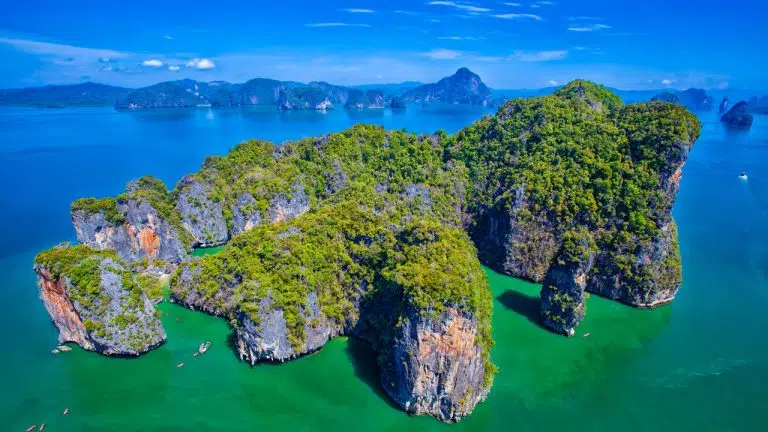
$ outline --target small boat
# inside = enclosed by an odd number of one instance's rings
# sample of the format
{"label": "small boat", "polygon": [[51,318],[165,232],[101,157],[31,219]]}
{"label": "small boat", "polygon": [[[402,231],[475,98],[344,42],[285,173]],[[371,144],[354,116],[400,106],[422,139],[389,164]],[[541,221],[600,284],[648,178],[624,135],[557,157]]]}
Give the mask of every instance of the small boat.
{"label": "small boat", "polygon": [[584,337],[588,337],[592,334],[590,333],[586,333],[582,336]]}
{"label": "small boat", "polygon": [[747,176],[746,172],[742,172],[739,176],[739,179],[744,181],[748,180],[748,176]]}
{"label": "small boat", "polygon": [[68,352],[72,350],[72,348],[68,346],[64,345],[61,345],[57,347],[58,350],[62,352]]}
{"label": "small boat", "polygon": [[180,363],[175,367],[180,368],[184,366],[184,365],[183,361],[182,363]]}
{"label": "small boat", "polygon": [[200,344],[198,351],[198,354],[204,354],[210,348],[211,344],[210,340],[205,342]]}
{"label": "small boat", "polygon": [[28,428],[27,428],[25,432],[31,432],[33,430],[37,428],[37,426],[38,425],[34,424],[33,425]]}
{"label": "small boat", "polygon": [[63,414],[61,415],[65,416],[69,413],[69,409],[67,407],[63,412]]}
{"label": "small boat", "polygon": [[45,429],[46,424],[44,423],[40,426],[39,430],[42,431]]}

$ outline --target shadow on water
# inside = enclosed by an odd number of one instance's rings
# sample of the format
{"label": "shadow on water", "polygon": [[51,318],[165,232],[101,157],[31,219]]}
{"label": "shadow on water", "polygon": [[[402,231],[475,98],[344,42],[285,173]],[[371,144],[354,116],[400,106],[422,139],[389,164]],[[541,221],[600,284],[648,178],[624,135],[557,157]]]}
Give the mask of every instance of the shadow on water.
{"label": "shadow on water", "polygon": [[540,320],[541,307],[539,297],[532,297],[513,290],[507,290],[496,298],[503,306],[525,317],[531,322],[539,327],[544,328]]}
{"label": "shadow on water", "polygon": [[382,387],[380,376],[381,372],[377,361],[376,354],[370,346],[365,342],[349,336],[346,348],[346,353],[354,369],[355,375],[370,387],[373,392],[387,403],[391,407],[400,411],[400,409],[385,392]]}

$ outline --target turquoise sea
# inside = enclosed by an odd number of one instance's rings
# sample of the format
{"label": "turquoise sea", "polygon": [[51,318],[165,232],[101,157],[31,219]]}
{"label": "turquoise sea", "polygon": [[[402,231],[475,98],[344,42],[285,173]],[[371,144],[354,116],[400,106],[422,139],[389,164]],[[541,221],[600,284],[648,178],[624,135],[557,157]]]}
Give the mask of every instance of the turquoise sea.
{"label": "turquoise sea", "polygon": [[[165,303],[160,305],[169,343],[139,359],[112,359],[79,350],[53,356],[57,333],[39,299],[31,261],[38,251],[75,236],[69,220],[69,203],[78,197],[116,195],[130,179],[151,173],[172,186],[183,175],[197,170],[206,155],[223,153],[243,139],[260,138],[277,142],[341,130],[361,121],[414,132],[457,131],[485,113],[468,107],[411,108],[403,112],[386,110],[311,112],[279,112],[269,108],[164,110],[119,113],[109,108],[52,109],[0,108],[0,234],[0,430],[19,431],[43,422],[50,431],[173,430],[414,430],[552,430],[689,431],[765,430],[768,419],[768,338],[768,118],[758,116],[748,133],[723,129],[714,113],[701,114],[703,129],[686,166],[674,214],[678,222],[685,280],[675,303],[654,311],[637,310],[593,296],[588,300],[587,315],[575,338],[567,339],[547,332],[538,325],[538,286],[487,271],[495,299],[493,322],[496,345],[491,358],[501,368],[490,396],[472,415],[456,425],[444,425],[430,418],[409,416],[392,406],[378,385],[378,373],[370,349],[354,339],[336,338],[317,354],[281,365],[248,366],[239,362],[228,345],[230,333],[227,322]],[[208,354],[194,359],[190,356],[203,339],[214,342]],[[747,182],[737,179],[742,170],[750,175]]]}

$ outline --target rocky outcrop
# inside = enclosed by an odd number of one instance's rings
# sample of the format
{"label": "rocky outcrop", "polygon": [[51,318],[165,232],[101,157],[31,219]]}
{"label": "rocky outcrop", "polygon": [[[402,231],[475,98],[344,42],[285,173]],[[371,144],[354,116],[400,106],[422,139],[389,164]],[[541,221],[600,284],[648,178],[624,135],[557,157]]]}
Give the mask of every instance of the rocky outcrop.
{"label": "rocky outcrop", "polygon": [[261,224],[263,220],[263,218],[255,200],[251,194],[247,193],[242,193],[236,200],[232,211],[231,234],[233,236],[247,231]]}
{"label": "rocky outcrop", "polygon": [[463,313],[459,307],[451,306],[433,319],[430,313],[420,313],[410,308],[398,329],[394,343],[382,371],[382,387],[398,405],[407,412],[432,415],[444,421],[457,421],[471,412],[475,406],[486,398],[490,389],[490,383],[485,380],[485,368],[482,350],[477,341],[477,323],[471,314]]}
{"label": "rocky outcrop", "polygon": [[184,226],[188,232],[192,234],[194,241],[193,247],[210,247],[225,244],[229,237],[226,221],[223,214],[222,204],[211,199],[211,188],[191,176],[185,176],[180,182],[177,188],[178,194],[176,209],[180,214],[183,220]]}
{"label": "rocky outcrop", "polygon": [[584,302],[588,275],[594,263],[594,252],[595,247],[591,235],[585,231],[568,234],[557,258],[549,269],[543,283],[541,294],[541,314],[543,324],[555,332],[569,336],[574,335],[574,329],[583,319],[585,307]]}
{"label": "rocky outcrop", "polygon": [[281,362],[316,351],[322,347],[331,338],[342,333],[342,325],[329,320],[320,310],[316,293],[311,291],[306,298],[306,304],[301,310],[303,324],[304,340],[297,342],[290,338],[283,309],[275,308],[270,293],[258,303],[258,324],[247,314],[241,312],[237,315],[238,325],[235,331],[237,350],[241,359],[251,364],[263,361],[277,361]]}
{"label": "rocky outcrop", "polygon": [[267,216],[270,223],[276,223],[286,221],[294,218],[309,211],[310,207],[310,200],[304,189],[300,183],[295,183],[291,195],[280,193],[271,200]]}
{"label": "rocky outcrop", "polygon": [[200,285],[200,278],[201,268],[199,264],[199,259],[194,259],[182,265],[171,281],[171,300],[182,304],[190,309],[199,310],[215,316],[229,316],[233,314],[240,299],[235,290],[237,286],[241,281],[237,278],[217,286],[210,292]]}
{"label": "rocky outcrop", "polygon": [[727,112],[729,107],[729,99],[728,97],[724,97],[721,102],[719,106],[719,114],[723,114]]}
{"label": "rocky outcrop", "polygon": [[737,128],[742,128],[746,129],[750,128],[754,120],[752,114],[749,113],[749,108],[747,102],[741,101],[733,106],[728,112],[721,117],[721,122],[730,127]]}
{"label": "rocky outcrop", "polygon": [[180,263],[188,257],[187,247],[183,244],[181,234],[146,201],[141,199],[117,200],[117,211],[121,216],[120,220],[108,220],[105,210],[93,212],[86,209],[72,208],[72,222],[79,242],[99,250],[112,250],[123,260],[129,263],[139,261],[145,258],[151,261],[158,259],[170,263]]}
{"label": "rocky outcrop", "polygon": [[460,68],[454,75],[442,79],[436,83],[422,85],[410,90],[402,95],[402,100],[406,102],[417,103],[429,103],[436,102],[448,104],[462,104],[487,105],[491,97],[491,91],[482,81],[478,75],[466,68]]}
{"label": "rocky outcrop", "polygon": [[[618,250],[601,250],[595,257],[595,271],[591,275],[586,288],[589,292],[639,308],[655,308],[673,301],[682,281],[676,224],[671,220],[661,228],[657,237],[651,241],[640,242],[631,240],[618,246]],[[630,271],[621,271],[615,257],[630,254],[633,258],[630,264]]]}
{"label": "rocky outcrop", "polygon": [[524,192],[524,185],[516,190],[511,204],[506,201],[499,202],[498,208],[482,209],[474,219],[474,224],[470,225],[469,230],[476,245],[482,261],[488,265],[510,275],[538,282],[542,281],[551,262],[557,252],[558,243],[552,223],[542,214],[534,214]]}
{"label": "rocky outcrop", "polygon": [[135,356],[147,352],[166,341],[166,334],[151,302],[141,290],[135,277],[116,259],[82,249],[83,259],[72,265],[66,258],[61,258],[54,254],[79,253],[66,247],[59,247],[40,255],[48,254],[44,259],[38,259],[34,269],[38,277],[40,297],[59,332],[58,343],[75,342],[84,349],[107,355]]}

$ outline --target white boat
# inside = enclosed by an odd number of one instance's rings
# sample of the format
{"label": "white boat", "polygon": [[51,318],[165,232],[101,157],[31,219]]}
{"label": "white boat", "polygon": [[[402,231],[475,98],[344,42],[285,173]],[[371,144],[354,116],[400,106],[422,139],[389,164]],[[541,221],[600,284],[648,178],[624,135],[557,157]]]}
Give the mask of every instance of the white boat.
{"label": "white boat", "polygon": [[203,354],[208,350],[211,345],[211,343],[210,341],[206,341],[208,342],[201,343],[198,350],[198,354]]}
{"label": "white boat", "polygon": [[748,180],[748,177],[746,173],[744,172],[743,172],[739,175],[739,179],[744,181]]}

